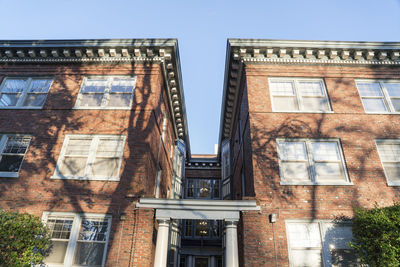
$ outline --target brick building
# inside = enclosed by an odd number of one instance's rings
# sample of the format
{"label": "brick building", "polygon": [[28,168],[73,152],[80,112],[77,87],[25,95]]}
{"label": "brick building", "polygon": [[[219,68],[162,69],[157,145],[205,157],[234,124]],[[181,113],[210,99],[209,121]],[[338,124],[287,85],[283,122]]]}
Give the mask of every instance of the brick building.
{"label": "brick building", "polygon": [[228,39],[218,153],[214,155],[191,155],[177,42],[173,39],[114,40],[1,41],[0,47],[0,208],[31,213],[41,217],[51,230],[54,249],[45,262],[50,266],[178,266],[182,267],[289,266],[357,266],[357,260],[347,243],[351,238],[351,219],[354,207],[373,207],[374,203],[384,206],[400,200],[400,138],[399,134],[400,86],[400,43],[291,41]]}

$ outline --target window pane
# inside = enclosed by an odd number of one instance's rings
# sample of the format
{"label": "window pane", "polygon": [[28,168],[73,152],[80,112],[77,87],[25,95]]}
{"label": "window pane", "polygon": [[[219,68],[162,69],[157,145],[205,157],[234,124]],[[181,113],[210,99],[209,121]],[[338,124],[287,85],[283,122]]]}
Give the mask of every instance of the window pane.
{"label": "window pane", "polygon": [[81,225],[79,236],[78,240],[93,241],[106,241],[106,235],[108,227],[108,222],[109,221],[105,220],[83,219]]}
{"label": "window pane", "polygon": [[399,182],[400,180],[400,163],[385,163],[383,164],[385,171],[385,173],[389,182],[391,181],[394,182]]}
{"label": "window pane", "polygon": [[118,158],[96,158],[92,166],[91,172],[91,176],[112,177],[119,177],[119,165],[120,159]]}
{"label": "window pane", "polygon": [[4,86],[2,90],[3,93],[7,92],[10,93],[20,93],[23,91],[27,84],[27,80],[21,79],[6,79],[5,85]]}
{"label": "window pane", "polygon": [[61,175],[70,176],[84,176],[86,167],[87,157],[67,157],[66,155],[62,161],[61,165],[59,168],[59,172]]}
{"label": "window pane", "polygon": [[323,89],[321,82],[299,82],[299,91],[302,96],[324,96]]}
{"label": "window pane", "polygon": [[382,112],[387,111],[387,109],[383,99],[379,98],[375,98],[371,99],[367,98],[363,98],[362,101],[364,105],[366,111],[373,112]]}
{"label": "window pane", "polygon": [[345,177],[342,165],[341,163],[315,163],[316,179],[319,180],[336,180],[338,179],[343,180]]}
{"label": "window pane", "polygon": [[103,98],[103,94],[82,94],[80,102],[80,106],[101,106],[101,103]]}
{"label": "window pane", "polygon": [[330,252],[332,267],[356,267],[363,266],[355,253],[355,251],[351,249],[331,249]]}
{"label": "window pane", "polygon": [[4,94],[1,94],[0,102],[0,106],[16,106],[17,103],[20,96],[17,94],[8,94],[2,93]]}
{"label": "window pane", "polygon": [[76,248],[75,251],[74,264],[86,266],[101,266],[104,252],[105,244],[103,243],[94,243],[88,242],[90,243],[77,242]]}
{"label": "window pane", "polygon": [[292,266],[295,267],[321,267],[323,266],[322,261],[322,255],[320,250],[292,250],[291,258],[292,260]]}
{"label": "window pane", "polygon": [[195,236],[209,236],[209,232],[210,228],[209,221],[205,220],[196,220],[195,229]]}
{"label": "window pane", "polygon": [[28,92],[43,93],[47,93],[49,90],[51,82],[51,80],[45,79],[33,79],[29,89]]}
{"label": "window pane", "polygon": [[286,180],[309,180],[309,175],[307,165],[307,163],[303,162],[281,162],[282,168],[283,178]]}
{"label": "window pane", "polygon": [[220,197],[219,192],[220,191],[219,188],[220,181],[218,180],[214,180],[213,196],[214,198],[218,198]]}
{"label": "window pane", "polygon": [[202,180],[197,180],[198,193],[198,197],[203,198],[208,198],[210,197],[211,185],[211,180],[207,180],[201,179]]}
{"label": "window pane", "polygon": [[187,179],[187,197],[194,197],[194,180],[192,179]]}
{"label": "window pane", "polygon": [[44,103],[47,96],[47,94],[27,94],[27,95],[23,103],[23,106],[29,106],[38,107],[42,107]]}
{"label": "window pane", "polygon": [[273,105],[275,110],[278,111],[295,111],[299,110],[297,101],[295,97],[280,97],[274,96],[273,99]]}
{"label": "window pane", "polygon": [[400,83],[384,83],[384,85],[387,90],[390,97],[400,97]]}
{"label": "window pane", "polygon": [[328,245],[330,249],[347,249],[349,248],[348,244],[352,239],[352,230],[351,226],[341,225],[331,223],[329,224],[324,224],[326,229],[325,230],[324,241]]}
{"label": "window pane", "polygon": [[122,138],[120,139],[100,139],[96,153],[96,156],[109,157],[117,157],[121,156],[122,151],[123,147],[123,140]]}
{"label": "window pane", "polygon": [[276,81],[278,82],[270,82],[270,88],[273,95],[290,96],[291,96],[295,95],[293,83],[291,82],[280,82]]}
{"label": "window pane", "polygon": [[87,80],[83,89],[82,90],[83,93],[104,93],[105,90],[107,85],[107,80],[103,79],[87,79]]}
{"label": "window pane", "polygon": [[109,95],[109,100],[107,104],[107,106],[112,107],[128,107],[130,106],[131,98],[132,95],[123,93],[124,94],[113,94],[113,93]]}
{"label": "window pane", "polygon": [[92,139],[84,139],[70,138],[68,141],[68,145],[66,150],[65,155],[88,155],[92,141]]}
{"label": "window pane", "polygon": [[212,236],[217,237],[221,236],[220,235],[220,225],[217,220],[213,220],[212,222],[211,220],[211,232]]}
{"label": "window pane", "polygon": [[72,227],[73,220],[71,219],[48,219],[47,224],[48,228],[49,226],[51,238],[62,239],[69,239]]}
{"label": "window pane", "polygon": [[0,171],[3,172],[18,172],[22,163],[23,159],[23,156],[15,155],[2,155],[0,161]]}
{"label": "window pane", "polygon": [[328,104],[325,97],[303,97],[302,99],[303,105],[303,109],[301,110],[308,111],[328,111],[329,109]]}
{"label": "window pane", "polygon": [[192,236],[192,222],[194,221],[190,220],[186,220],[185,223],[185,236]]}
{"label": "window pane", "polygon": [[64,260],[66,252],[68,245],[68,241],[58,241],[52,240],[52,249],[50,255],[44,259],[44,262],[47,263],[60,263],[60,264],[64,263]]}
{"label": "window pane", "polygon": [[132,93],[135,85],[135,79],[119,79],[115,78],[112,83],[111,92],[117,92]]}
{"label": "window pane", "polygon": [[400,111],[400,99],[398,98],[392,98],[391,101],[393,105],[395,111],[398,112]]}
{"label": "window pane", "polygon": [[379,83],[357,83],[357,86],[362,97],[367,96],[383,96]]}
{"label": "window pane", "polygon": [[280,159],[285,160],[306,160],[307,158],[305,144],[304,142],[279,142],[279,155]]}
{"label": "window pane", "polygon": [[291,248],[321,248],[321,239],[320,234],[319,227],[318,223],[288,223],[287,227],[290,239],[290,244]]}
{"label": "window pane", "polygon": [[6,145],[3,151],[3,153],[22,154],[24,154],[25,153],[27,149],[31,138],[30,137],[22,136],[10,136],[12,137],[8,137]]}
{"label": "window pane", "polygon": [[378,148],[379,154],[383,162],[384,161],[400,161],[400,144],[378,144]]}
{"label": "window pane", "polygon": [[340,157],[338,148],[338,144],[335,142],[316,142],[312,143],[313,154],[314,160],[319,161],[324,161],[322,160],[331,161],[335,161],[340,160]]}

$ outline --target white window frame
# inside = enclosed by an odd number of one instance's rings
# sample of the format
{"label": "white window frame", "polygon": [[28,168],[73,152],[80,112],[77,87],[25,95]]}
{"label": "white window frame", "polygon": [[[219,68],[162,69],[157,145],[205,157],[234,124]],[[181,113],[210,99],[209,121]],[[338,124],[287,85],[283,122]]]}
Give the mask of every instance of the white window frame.
{"label": "white window frame", "polygon": [[[317,139],[295,138],[276,138],[276,144],[278,155],[279,166],[280,182],[281,185],[353,185],[349,178],[346,163],[345,161],[341,143],[339,139]],[[345,181],[336,181],[320,182],[316,180],[316,175],[314,163],[315,163],[313,156],[312,149],[312,143],[316,142],[336,142],[337,146],[345,177]],[[309,181],[297,181],[283,180],[283,175],[281,159],[281,154],[279,146],[279,142],[305,142],[306,153],[307,159],[305,160],[308,164]]]}
{"label": "white window frame", "polygon": [[[121,168],[125,147],[126,140],[126,136],[122,135],[93,135],[69,134],[71,135],[66,135],[63,144],[57,163],[55,171],[51,179],[62,179],[85,180],[96,180],[119,181],[120,179],[120,174]],[[96,157],[96,153],[98,145],[99,139],[106,139],[108,138],[112,139],[117,138],[122,138],[122,151],[119,157],[118,173],[118,177],[94,177],[89,175],[90,173],[91,167]],[[92,140],[85,169],[85,176],[66,176],[62,175],[59,171],[59,166],[61,166],[66,151],[71,137],[76,138],[88,139]]]}
{"label": "white window frame", "polygon": [[19,176],[20,171],[24,162],[26,154],[27,154],[32,137],[31,135],[19,134],[4,134],[0,133],[0,160],[4,151],[8,138],[9,137],[29,137],[30,139],[29,143],[25,152],[23,156],[23,158],[18,170],[18,172],[6,172],[0,171],[0,177],[13,178],[18,178]]}
{"label": "white window frame", "polygon": [[[91,109],[95,110],[100,109],[123,110],[128,110],[132,108],[132,105],[135,93],[137,78],[137,76],[131,76],[123,75],[121,76],[115,75],[111,76],[90,76],[84,77],[83,81],[82,81],[77,99],[73,108],[74,109]],[[111,107],[105,106],[108,101],[109,101],[110,91],[113,79],[123,79],[125,78],[134,79],[134,84],[129,106],[123,107]],[[103,95],[103,100],[102,98],[101,106],[80,106],[81,99],[83,94],[82,95],[82,91],[85,87],[88,79],[107,79],[107,86]]]}
{"label": "white window frame", "polygon": [[[333,113],[326,87],[325,83],[323,78],[312,78],[290,77],[272,77],[268,79],[269,87],[270,99],[273,112],[292,113]],[[298,89],[299,85],[298,86],[299,82],[308,82],[306,81],[315,82],[319,82],[322,86],[324,96],[327,102],[328,110],[324,111],[317,110],[313,111],[308,111],[302,110],[303,106],[303,101]],[[298,104],[299,110],[277,110],[275,107],[271,86],[271,82],[275,81],[282,82],[289,82],[293,83],[295,93],[294,97],[295,97]]]}
{"label": "white window frame", "polygon": [[108,227],[107,229],[105,246],[103,255],[102,264],[101,266],[104,267],[105,265],[108,249],[109,238],[111,227],[112,219],[112,215],[105,214],[89,213],[84,213],[62,212],[51,212],[45,211],[42,215],[42,223],[46,224],[49,217],[57,217],[61,218],[66,217],[70,217],[73,221],[70,237],[68,243],[66,254],[64,260],[64,264],[52,264],[50,265],[46,264],[46,266],[53,267],[59,267],[63,266],[67,267],[72,266],[77,267],[81,266],[83,267],[87,265],[73,265],[75,250],[78,240],[82,219],[106,219],[108,222]]}
{"label": "white window frame", "polygon": [[316,219],[311,220],[297,219],[290,219],[285,221],[285,226],[287,238],[287,243],[289,259],[289,265],[293,267],[293,256],[292,249],[294,250],[297,248],[292,248],[290,244],[290,233],[288,228],[288,224],[307,224],[316,223],[318,224],[321,244],[322,262],[323,266],[331,266],[331,261],[332,261],[329,248],[324,239],[324,236],[327,230],[327,225],[332,224],[339,226],[347,227],[351,227],[353,223],[345,221],[339,222],[330,220]]}
{"label": "white window frame", "polygon": [[[385,177],[387,185],[390,186],[400,186],[400,178],[399,176],[399,181],[393,181],[395,182],[389,181],[387,173],[385,168],[384,167],[384,162],[382,159],[381,153],[379,151],[378,145],[381,144],[396,145],[400,145],[400,139],[378,139],[374,141],[377,149],[381,165],[384,172]],[[400,163],[400,158],[399,157],[398,161],[392,162],[389,163],[393,163],[397,162]]]}
{"label": "white window frame", "polygon": [[[1,82],[0,87],[0,97],[1,97],[3,89],[7,80],[9,79],[13,79],[26,80],[27,82],[15,106],[0,106],[0,109],[42,109],[45,103],[46,103],[47,97],[53,84],[54,79],[52,77],[46,76],[42,77],[38,76],[26,77],[17,76],[13,77],[14,76],[9,76],[4,78]],[[43,79],[50,80],[50,83],[49,90],[46,94],[46,96],[42,106],[23,106],[23,104],[28,94],[28,90],[31,86],[33,80],[37,80],[35,79],[41,80]]]}
{"label": "white window frame", "polygon": [[[395,111],[395,110],[388,92],[384,84],[385,83],[400,83],[400,80],[386,79],[388,80],[382,79],[356,79],[355,81],[358,93],[364,109],[365,113],[370,114],[400,114],[400,111]],[[358,83],[379,83],[382,94],[382,98],[385,106],[388,110],[389,111],[367,111],[364,104],[363,99],[364,98],[379,98],[377,97],[372,97],[368,96],[366,97],[362,97],[358,88]],[[400,97],[392,97],[395,98],[399,98],[400,100]]]}

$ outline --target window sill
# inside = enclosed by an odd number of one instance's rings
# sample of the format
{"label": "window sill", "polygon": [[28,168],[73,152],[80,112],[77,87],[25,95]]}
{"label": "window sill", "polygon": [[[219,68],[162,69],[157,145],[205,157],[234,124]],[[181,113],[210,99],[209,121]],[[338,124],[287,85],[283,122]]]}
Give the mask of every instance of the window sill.
{"label": "window sill", "polygon": [[132,107],[130,106],[128,107],[74,107],[71,109],[76,110],[131,110]]}
{"label": "window sill", "polygon": [[365,114],[370,115],[399,115],[400,113],[400,112],[369,112],[365,111]]}
{"label": "window sill", "polygon": [[50,177],[50,179],[61,180],[69,180],[88,181],[118,181],[116,182],[120,181],[120,178],[118,177],[86,177],[68,176],[60,176],[54,175]]}
{"label": "window sill", "polygon": [[0,172],[0,177],[3,178],[17,178],[19,177],[19,173],[17,172]]}
{"label": "window sill", "polygon": [[13,109],[11,110],[18,109],[32,109],[39,110],[43,108],[44,107],[30,107],[20,106],[16,106],[8,107],[0,106],[0,109]]}
{"label": "window sill", "polygon": [[326,113],[331,114],[335,113],[332,111],[278,111],[272,110],[272,112],[277,113],[309,113],[313,114],[312,113],[322,114]]}
{"label": "window sill", "polygon": [[400,181],[398,182],[387,182],[387,185],[390,186],[400,186]]}
{"label": "window sill", "polygon": [[280,185],[302,185],[321,186],[350,186],[355,185],[351,182],[334,182],[316,183],[305,181],[282,181],[281,180]]}

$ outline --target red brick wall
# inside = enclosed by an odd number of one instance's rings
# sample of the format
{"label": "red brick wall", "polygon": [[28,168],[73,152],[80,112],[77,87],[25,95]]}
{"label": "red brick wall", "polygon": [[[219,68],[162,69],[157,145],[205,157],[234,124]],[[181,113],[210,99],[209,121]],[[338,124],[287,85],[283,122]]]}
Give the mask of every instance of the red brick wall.
{"label": "red brick wall", "polygon": [[[353,217],[353,206],[372,207],[375,202],[381,205],[388,205],[400,200],[400,188],[386,185],[386,181],[374,141],[375,139],[400,138],[400,115],[375,115],[365,114],[354,79],[400,79],[400,68],[390,67],[326,66],[276,65],[250,65],[246,67],[252,158],[252,165],[254,176],[254,192],[258,203],[261,207],[261,214],[254,212],[244,212],[242,218],[242,248],[244,255],[241,266],[275,266],[275,261],[272,225],[267,218],[270,213],[278,214],[278,220],[275,224],[275,241],[279,266],[288,266],[288,251],[285,227],[285,219],[333,219],[340,216]],[[280,185],[279,169],[275,139],[284,137],[301,138],[338,138],[341,142],[349,178],[354,185],[340,186],[286,186]],[[268,83],[268,77],[307,77],[324,78],[333,113],[286,113],[272,112]]]}
{"label": "red brick wall", "polygon": [[[142,196],[153,197],[154,193],[157,161],[163,169],[161,195],[165,197],[170,186],[172,165],[170,156],[175,138],[172,128],[171,116],[168,109],[160,65],[124,64],[80,65],[6,65],[0,66],[0,81],[6,76],[46,76],[53,77],[54,81],[42,110],[0,110],[0,133],[24,133],[32,135],[32,140],[26,155],[18,178],[0,178],[0,208],[32,213],[40,217],[43,211],[86,212],[112,214],[112,229],[110,237],[107,261],[107,266],[151,266],[153,249],[153,211],[135,211],[135,199]],[[54,171],[66,134],[119,134],[127,136],[119,182],[113,181],[86,181],[50,179]],[[137,75],[137,82],[134,94],[134,102],[131,110],[73,110],[82,80],[87,75],[133,75]],[[167,112],[168,123],[165,143],[160,143],[162,122],[165,112]],[[122,222],[119,218],[121,213],[126,213],[127,220]],[[141,248],[134,253],[129,248],[135,246]],[[132,243],[136,237],[137,244]],[[134,198],[128,199],[127,194]],[[135,232],[140,234],[135,237]]]}

